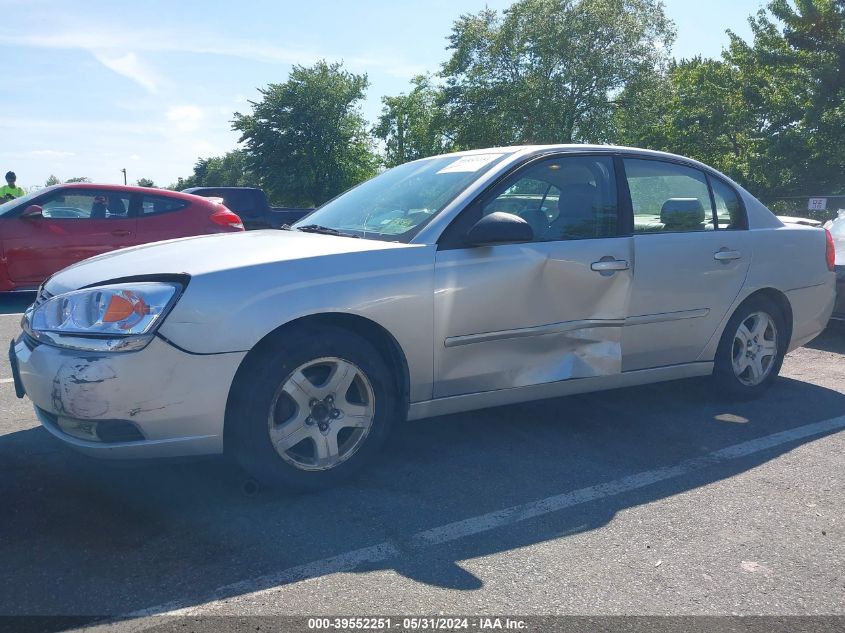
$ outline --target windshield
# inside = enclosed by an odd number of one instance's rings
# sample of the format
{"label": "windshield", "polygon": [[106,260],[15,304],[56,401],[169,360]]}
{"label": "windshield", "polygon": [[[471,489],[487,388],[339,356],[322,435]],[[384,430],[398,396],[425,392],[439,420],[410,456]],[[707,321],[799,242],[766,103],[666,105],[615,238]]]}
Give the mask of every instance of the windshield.
{"label": "windshield", "polygon": [[39,190],[14,199],[6,202],[0,205],[0,217],[8,213],[22,205],[26,206],[26,203],[33,199],[38,195],[43,192],[43,190]]}
{"label": "windshield", "polygon": [[315,225],[370,239],[407,242],[465,188],[509,154],[504,152],[492,152],[481,154],[444,156],[407,163],[389,170],[340,195],[295,224],[293,228]]}

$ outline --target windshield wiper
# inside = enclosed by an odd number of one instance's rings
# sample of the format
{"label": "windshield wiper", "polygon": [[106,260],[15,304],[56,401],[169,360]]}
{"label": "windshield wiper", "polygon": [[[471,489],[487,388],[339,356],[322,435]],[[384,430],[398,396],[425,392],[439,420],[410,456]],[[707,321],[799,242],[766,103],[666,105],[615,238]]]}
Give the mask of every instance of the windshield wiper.
{"label": "windshield wiper", "polygon": [[315,224],[309,224],[307,225],[295,227],[298,231],[306,232],[330,235],[339,236],[359,238],[359,236],[349,233],[345,233],[333,228],[323,226]]}

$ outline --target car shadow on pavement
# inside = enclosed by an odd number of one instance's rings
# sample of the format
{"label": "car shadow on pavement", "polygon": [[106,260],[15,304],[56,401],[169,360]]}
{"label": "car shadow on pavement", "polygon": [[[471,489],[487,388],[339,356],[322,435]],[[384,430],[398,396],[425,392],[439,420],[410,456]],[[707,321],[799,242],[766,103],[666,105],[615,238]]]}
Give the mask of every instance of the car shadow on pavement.
{"label": "car shadow on pavement", "polygon": [[845,354],[845,321],[831,320],[825,330],[815,339],[806,345],[806,347],[823,351]]}
{"label": "car shadow on pavement", "polygon": [[[716,450],[845,414],[845,394],[782,377],[763,400],[730,404],[716,399],[703,378],[497,408],[407,424],[391,437],[379,463],[347,486],[310,495],[244,494],[242,472],[223,458],[180,463],[113,464],[93,461],[61,448],[41,427],[0,436],[0,497],[4,507],[0,530],[0,614],[119,615],[174,602],[184,607],[274,586],[271,576],[279,571],[388,541],[403,553],[412,535],[443,525],[705,456]],[[573,507],[358,568],[393,570],[417,582],[464,591],[479,589],[486,580],[463,569],[457,562],[593,530],[611,522],[619,511],[708,485],[747,471],[820,436],[814,436],[725,461],[649,485],[590,500]]]}

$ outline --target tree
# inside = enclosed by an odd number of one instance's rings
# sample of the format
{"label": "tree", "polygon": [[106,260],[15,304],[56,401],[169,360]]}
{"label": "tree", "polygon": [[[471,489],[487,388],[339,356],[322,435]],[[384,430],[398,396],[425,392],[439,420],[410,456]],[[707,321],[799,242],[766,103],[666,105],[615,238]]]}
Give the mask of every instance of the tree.
{"label": "tree", "polygon": [[317,205],[374,174],[378,164],[360,107],[368,82],[367,75],[356,75],[343,70],[341,64],[321,61],[310,67],[295,65],[286,83],[272,84],[261,90],[262,100],[252,103],[252,114],[236,113],[232,128],[241,132],[241,140],[246,146],[247,164],[273,199],[292,205]]}
{"label": "tree", "polygon": [[155,185],[152,179],[146,178],[140,178],[136,181],[136,185],[140,187],[147,187],[154,188]]}
{"label": "tree", "polygon": [[618,100],[619,106],[616,122],[619,141],[625,144],[665,150],[692,157],[714,166],[739,180],[747,180],[749,160],[754,145],[753,132],[755,125],[754,112],[748,108],[743,81],[739,70],[725,61],[697,58],[671,63],[666,72],[643,78],[626,87]]}
{"label": "tree", "polygon": [[830,0],[799,0],[793,5],[783,0],[775,0],[749,19],[753,36],[748,43],[729,31],[730,43],[721,60],[690,59],[671,64],[666,73],[653,76],[649,84],[627,86],[620,97],[617,125],[620,142],[685,154],[715,166],[746,186],[751,192],[770,200],[780,196],[820,193],[836,194],[845,191],[842,174],[845,169],[845,98],[845,2]]}
{"label": "tree", "polygon": [[674,37],[673,25],[663,13],[662,3],[655,0],[519,0],[500,15],[488,8],[475,15],[463,15],[455,24],[448,45],[453,53],[440,72],[446,81],[445,104],[456,147],[471,148],[517,143],[540,143],[582,141],[602,142],[611,139],[614,97],[641,74],[652,72],[664,62]]}
{"label": "tree", "polygon": [[224,155],[205,159],[200,158],[194,166],[194,173],[187,178],[179,178],[177,182],[168,188],[179,190],[191,187],[231,187],[235,186],[240,187],[258,186],[258,179],[248,168],[246,153],[241,149],[228,152]]}
{"label": "tree", "polygon": [[51,174],[47,179],[45,182],[45,187],[55,186],[53,185],[61,184],[61,180],[57,177],[55,175]]}
{"label": "tree", "polygon": [[90,183],[92,182],[90,178],[82,176],[78,177],[73,177],[66,180],[65,183]]}
{"label": "tree", "polygon": [[845,169],[845,39],[845,3],[841,0],[774,0],[751,21],[753,40],[749,45],[733,34],[727,57],[750,77],[749,103],[757,109],[761,135],[766,140],[759,165],[767,176],[764,183],[774,195],[845,192],[842,174]]}
{"label": "tree", "polygon": [[382,98],[383,108],[377,123],[372,130],[373,135],[385,143],[385,165],[391,167],[412,160],[442,153],[448,151],[449,143],[444,130],[445,123],[441,91],[433,85],[430,75],[419,75],[412,79],[412,88],[409,93],[391,97],[386,96]]}

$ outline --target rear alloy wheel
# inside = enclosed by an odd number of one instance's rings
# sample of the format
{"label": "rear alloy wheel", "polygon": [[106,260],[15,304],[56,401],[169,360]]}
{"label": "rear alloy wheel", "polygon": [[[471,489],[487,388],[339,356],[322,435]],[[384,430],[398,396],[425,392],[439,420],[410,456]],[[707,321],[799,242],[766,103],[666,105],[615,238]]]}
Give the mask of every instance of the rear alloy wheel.
{"label": "rear alloy wheel", "polygon": [[233,453],[243,468],[260,482],[270,487],[291,490],[314,490],[344,483],[373,458],[386,438],[394,419],[401,416],[396,383],[383,357],[369,341],[352,332],[334,327],[316,327],[302,325],[283,331],[253,352],[238,377],[227,406],[225,442],[227,451]]}
{"label": "rear alloy wheel", "polygon": [[760,395],[769,387],[779,372],[788,342],[786,324],[779,308],[766,298],[753,298],[741,305],[727,324],[717,351],[714,367],[714,378],[719,391],[735,397],[748,398]]}
{"label": "rear alloy wheel", "polygon": [[754,387],[762,383],[773,369],[779,352],[778,345],[778,330],[773,318],[765,312],[755,312],[747,317],[739,326],[735,334],[731,349],[733,370],[737,379],[743,384],[750,387]]}

